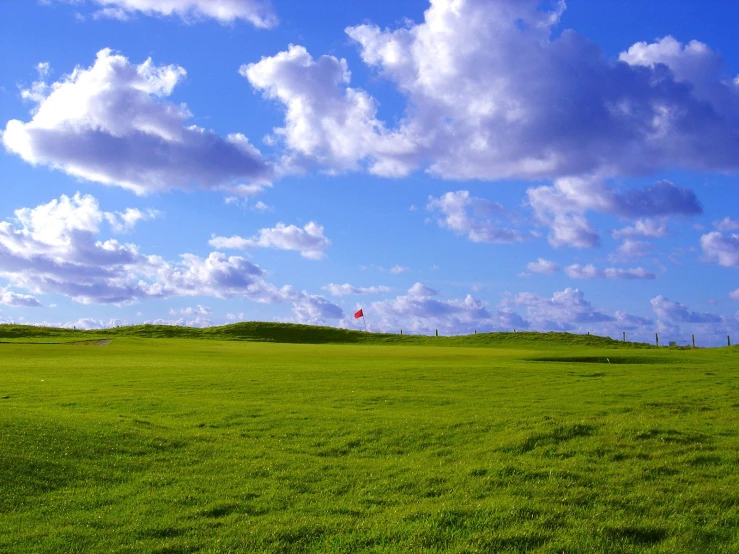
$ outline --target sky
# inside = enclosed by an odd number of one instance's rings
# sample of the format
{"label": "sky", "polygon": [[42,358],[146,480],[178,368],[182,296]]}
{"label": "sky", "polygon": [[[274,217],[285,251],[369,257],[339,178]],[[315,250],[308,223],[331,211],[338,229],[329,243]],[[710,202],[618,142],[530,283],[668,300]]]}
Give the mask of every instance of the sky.
{"label": "sky", "polygon": [[524,330],[588,333],[632,340],[689,343],[693,334],[699,346],[722,346],[733,333],[739,343],[739,45],[734,37],[739,5],[735,0],[692,1],[382,0],[4,0],[0,12],[0,322],[92,328],[148,323],[206,326],[254,320],[365,328],[352,314],[362,307],[369,331],[439,334]]}

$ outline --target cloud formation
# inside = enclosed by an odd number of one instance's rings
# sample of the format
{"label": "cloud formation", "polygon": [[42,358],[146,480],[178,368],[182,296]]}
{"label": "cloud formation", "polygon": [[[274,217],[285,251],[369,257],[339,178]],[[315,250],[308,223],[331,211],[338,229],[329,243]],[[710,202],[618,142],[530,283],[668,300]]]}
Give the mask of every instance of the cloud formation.
{"label": "cloud formation", "polygon": [[348,283],[344,284],[337,284],[331,283],[322,288],[334,296],[355,295],[366,295],[390,292],[392,290],[390,287],[384,286],[356,287]]}
{"label": "cloud formation", "polygon": [[525,241],[527,237],[518,231],[502,227],[492,218],[501,219],[508,219],[511,215],[499,204],[484,199],[471,196],[469,191],[462,190],[454,192],[448,192],[438,198],[430,196],[425,209],[439,214],[436,220],[440,227],[449,229],[459,235],[466,235],[470,241],[480,243],[513,243]]}
{"label": "cloud formation", "polygon": [[[93,14],[95,18],[113,18],[121,20],[126,20],[138,13],[149,16],[178,17],[188,23],[196,22],[205,19],[214,19],[223,24],[228,24],[238,20],[246,21],[258,28],[270,28],[275,26],[278,21],[268,2],[260,0],[88,0],[99,7]],[[58,0],[78,4],[82,3],[86,0]]]}
{"label": "cloud formation", "polygon": [[408,295],[419,297],[428,297],[435,296],[439,295],[439,291],[428,286],[420,282],[416,282],[408,291]]}
{"label": "cloud formation", "polygon": [[0,304],[13,307],[41,307],[42,305],[38,299],[31,295],[19,294],[12,291],[4,290],[0,289]]}
{"label": "cloud formation", "polygon": [[668,230],[666,223],[663,219],[651,218],[637,219],[633,225],[612,231],[611,236],[617,239],[641,237],[660,238],[667,236]]}
{"label": "cloud formation", "polygon": [[[141,254],[137,245],[121,243],[114,239],[99,240],[103,223],[111,223],[111,213],[102,211],[95,197],[78,194],[73,197],[64,196],[33,208],[23,208],[15,211],[15,221],[0,221],[0,276],[8,279],[14,287],[40,294],[61,294],[81,303],[126,304],[140,300],[185,297],[243,298],[262,303],[291,303],[297,318],[308,321],[334,322],[343,317],[342,309],[323,298],[288,286],[278,287],[267,281],[261,268],[242,257],[213,252],[204,257],[189,253],[183,254],[175,261],[168,261],[158,256]],[[1,297],[9,303],[35,305],[35,297],[6,292]],[[180,315],[202,317],[208,316],[208,308],[199,306],[184,310]]]}
{"label": "cloud formation", "polygon": [[659,181],[642,189],[631,189],[618,193],[600,179],[591,177],[581,178],[570,177],[555,180],[553,185],[533,187],[527,191],[529,201],[539,221],[550,227],[549,241],[554,247],[567,246],[582,248],[597,247],[601,238],[584,216],[588,212],[611,214],[619,217],[638,220],[633,229],[617,231],[617,236],[626,236],[645,232],[660,233],[660,229],[643,221],[644,217],[675,216],[690,216],[700,214],[703,210],[693,190],[677,186],[667,180]]}
{"label": "cloud formation", "polygon": [[570,278],[579,279],[606,278],[604,279],[642,279],[647,280],[656,279],[656,274],[647,271],[641,267],[625,269],[621,268],[608,268],[601,270],[590,264],[583,266],[576,264],[565,267],[565,272]]}
{"label": "cloud formation", "polygon": [[322,259],[325,255],[325,250],[330,244],[330,240],[324,237],[324,227],[312,221],[302,228],[292,225],[287,226],[283,223],[279,223],[273,228],[264,228],[258,231],[258,235],[251,238],[244,238],[236,235],[231,237],[214,236],[208,243],[215,248],[230,249],[271,248],[283,250],[299,251],[302,257],[315,260]]}
{"label": "cloud formation", "polygon": [[432,334],[438,329],[441,334],[467,334],[475,332],[510,331],[517,327],[522,330],[527,325],[518,314],[508,310],[489,311],[485,303],[470,295],[462,299],[438,300],[426,295],[421,296],[408,294],[393,299],[373,302],[365,311],[370,331],[397,332],[401,329],[407,333]]}
{"label": "cloud formation", "polygon": [[725,236],[724,234],[716,231],[706,234],[701,237],[701,244],[703,251],[709,260],[715,260],[720,266],[739,268],[739,234],[733,234]]}
{"label": "cloud formation", "polygon": [[289,159],[302,158],[334,172],[366,168],[379,175],[401,176],[424,166],[433,174],[450,179],[532,179],[590,175],[609,177],[650,173],[661,168],[676,167],[703,170],[736,169],[739,149],[734,130],[739,122],[739,84],[721,73],[721,56],[697,40],[683,45],[670,36],[651,44],[637,43],[615,59],[607,59],[599,47],[570,29],[553,36],[565,6],[561,1],[551,10],[540,9],[539,0],[433,0],[422,21],[389,30],[366,23],[345,29],[358,46],[363,62],[393,84],[406,100],[405,109],[394,128],[377,118],[377,101],[364,90],[350,87],[347,62],[328,55],[314,59],[304,47],[292,45],[288,50],[241,69],[254,86],[285,106],[285,125],[275,131],[284,141]]}
{"label": "cloud formation", "polygon": [[552,261],[547,260],[543,258],[539,258],[534,262],[529,262],[527,265],[527,269],[533,273],[537,273],[550,275],[555,273],[559,271],[560,269],[558,264]]}
{"label": "cloud formation", "polygon": [[119,186],[141,194],[172,189],[223,189],[238,194],[250,193],[249,185],[240,186],[239,180],[249,181],[252,187],[267,183],[271,176],[271,167],[242,134],[233,134],[223,138],[208,130],[186,123],[191,115],[184,105],[176,105],[165,100],[187,73],[178,65],[156,66],[150,58],[138,65],[131,64],[126,57],[103,48],[98,54],[94,64],[87,68],[78,67],[70,74],[52,84],[36,83],[31,91],[23,91],[25,97],[36,103],[31,121],[12,120],[7,122],[2,138],[6,149],[34,165],[45,165],[77,177],[107,185]]}

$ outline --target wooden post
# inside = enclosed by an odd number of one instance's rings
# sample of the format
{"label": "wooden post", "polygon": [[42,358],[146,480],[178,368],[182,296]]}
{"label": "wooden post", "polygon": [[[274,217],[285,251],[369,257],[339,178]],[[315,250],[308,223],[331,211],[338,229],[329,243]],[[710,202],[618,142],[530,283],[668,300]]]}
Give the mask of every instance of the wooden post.
{"label": "wooden post", "polygon": [[695,336],[693,333],[692,338],[692,347],[694,348],[696,347],[695,340]]}
{"label": "wooden post", "polygon": [[402,328],[400,331],[400,334],[402,337],[403,333]]}
{"label": "wooden post", "polygon": [[438,337],[438,330],[437,328],[435,333],[436,337]]}
{"label": "wooden post", "polygon": [[658,333],[655,333],[656,341],[656,346],[659,346],[659,337]]}
{"label": "wooden post", "polygon": [[589,330],[587,333],[588,337],[590,334]]}
{"label": "wooden post", "polygon": [[476,329],[474,332],[475,336],[477,333]]}
{"label": "wooden post", "polygon": [[624,330],[623,335],[623,342],[626,342],[626,333]]}

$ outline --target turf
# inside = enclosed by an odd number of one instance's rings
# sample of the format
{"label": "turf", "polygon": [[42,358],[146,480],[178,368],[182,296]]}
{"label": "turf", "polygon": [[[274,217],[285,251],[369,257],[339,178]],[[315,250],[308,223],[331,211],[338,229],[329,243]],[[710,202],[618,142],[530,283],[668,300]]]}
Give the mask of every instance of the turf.
{"label": "turf", "polygon": [[[122,328],[96,334],[0,326],[0,407],[0,552],[219,552],[608,552],[739,552],[739,416],[737,350],[649,348],[572,335],[513,333],[455,338],[379,336],[357,339],[318,330],[308,345],[252,323],[209,330]],[[189,333],[186,338],[163,338],[169,333]],[[277,326],[279,332],[290,336],[290,326]],[[113,339],[107,346],[94,345],[101,338]]]}

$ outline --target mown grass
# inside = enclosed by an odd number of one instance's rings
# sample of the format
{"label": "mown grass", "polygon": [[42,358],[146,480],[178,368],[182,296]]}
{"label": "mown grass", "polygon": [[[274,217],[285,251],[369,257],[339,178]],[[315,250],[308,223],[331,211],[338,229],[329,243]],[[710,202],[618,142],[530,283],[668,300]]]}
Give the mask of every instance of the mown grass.
{"label": "mown grass", "polygon": [[[296,552],[726,552],[739,552],[739,409],[736,349],[682,350],[565,345],[519,333],[490,347],[359,344],[278,344],[265,341],[143,338],[122,332],[105,347],[79,344],[0,344],[0,552],[157,552],[161,553]],[[4,337],[0,340],[37,340],[27,336]],[[114,333],[82,334],[84,340]],[[55,338],[81,340],[73,333]]]}

